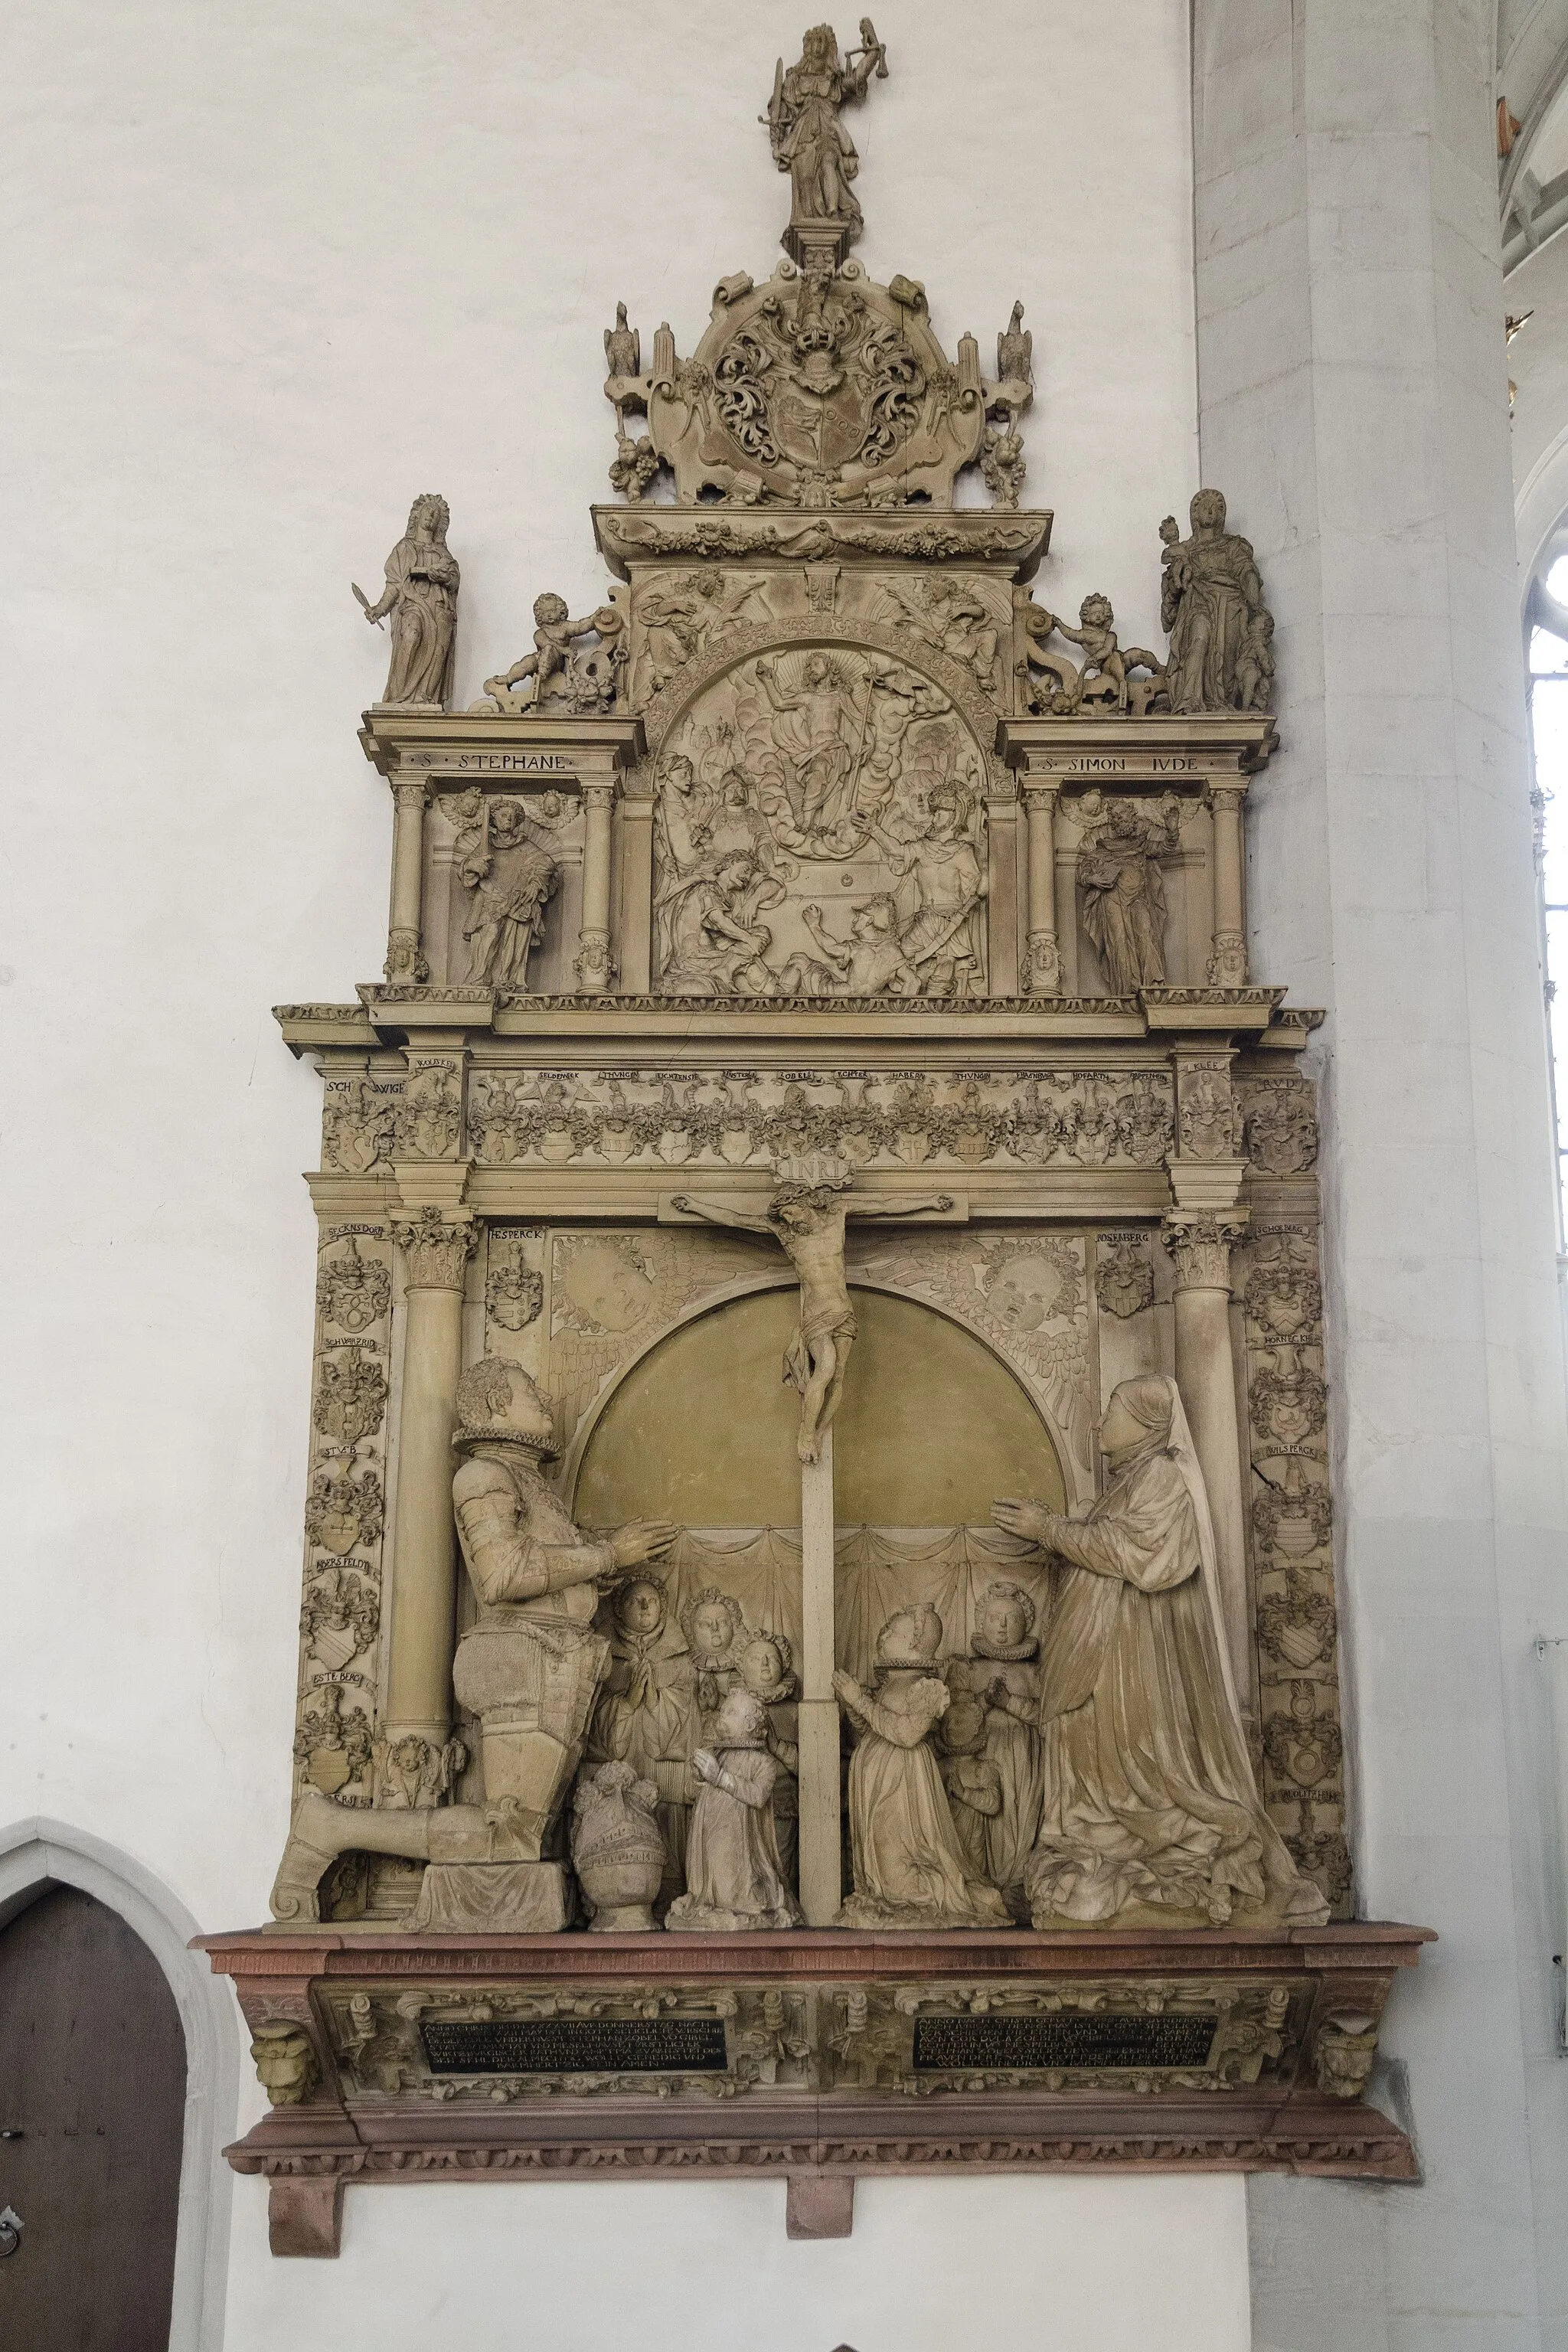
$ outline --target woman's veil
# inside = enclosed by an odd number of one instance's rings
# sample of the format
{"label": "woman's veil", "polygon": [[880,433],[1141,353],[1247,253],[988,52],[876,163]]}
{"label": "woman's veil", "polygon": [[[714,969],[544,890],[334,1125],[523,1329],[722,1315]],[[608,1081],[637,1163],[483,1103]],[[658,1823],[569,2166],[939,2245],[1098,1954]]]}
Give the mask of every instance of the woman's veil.
{"label": "woman's veil", "polygon": [[1242,1720],[1221,1593],[1215,1540],[1204,1478],[1177,1384],[1167,1376],[1151,1374],[1119,1384],[1133,1417],[1145,1426],[1156,1427],[1151,1409],[1157,1404],[1163,1417],[1168,1412],[1168,1452],[1177,1466],[1192,1503],[1199,1546],[1202,1580],[1216,1641],[1224,1687],[1234,1722],[1239,1733]]}

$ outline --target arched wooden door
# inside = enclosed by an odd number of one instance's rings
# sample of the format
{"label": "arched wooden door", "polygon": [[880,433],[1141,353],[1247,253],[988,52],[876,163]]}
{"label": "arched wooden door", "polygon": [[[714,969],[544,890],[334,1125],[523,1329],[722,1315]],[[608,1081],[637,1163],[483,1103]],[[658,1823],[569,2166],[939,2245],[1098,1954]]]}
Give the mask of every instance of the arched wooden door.
{"label": "arched wooden door", "polygon": [[157,1961],[119,1916],[84,1893],[64,1886],[47,1892],[0,1932],[0,2205],[20,2217],[19,2244],[0,2264],[0,2345],[53,2352],[167,2352],[172,2300],[185,2084],[184,2041],[175,2001]]}

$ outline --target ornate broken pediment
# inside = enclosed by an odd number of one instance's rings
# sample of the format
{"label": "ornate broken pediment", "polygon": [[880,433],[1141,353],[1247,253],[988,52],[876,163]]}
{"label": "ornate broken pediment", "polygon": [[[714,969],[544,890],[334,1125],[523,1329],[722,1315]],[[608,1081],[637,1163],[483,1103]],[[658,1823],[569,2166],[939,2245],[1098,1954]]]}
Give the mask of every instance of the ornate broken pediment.
{"label": "ornate broken pediment", "polygon": [[[1016,507],[1025,465],[1016,421],[1033,398],[1032,336],[1021,329],[1022,304],[997,340],[997,380],[983,380],[974,336],[964,334],[952,361],[931,328],[924,286],[900,273],[880,286],[848,254],[863,226],[853,187],[859,162],[841,114],[888,72],[887,53],[865,18],[861,47],[841,57],[830,26],[809,30],[797,65],[779,63],[765,120],[776,168],[791,176],[793,208],[783,239],[788,257],[763,286],[740,270],[715,288],[710,321],[689,359],[679,358],[672,329],[662,323],[653,340],[650,369],[642,371],[642,338],[619,303],[615,326],[605,331],[606,395],[616,411],[616,452],[611,483],[629,498],[643,497],[668,468],[680,505],[706,500],[812,509],[952,506],[955,475],[978,463],[999,504]],[[647,414],[646,439],[627,436],[626,416]]]}

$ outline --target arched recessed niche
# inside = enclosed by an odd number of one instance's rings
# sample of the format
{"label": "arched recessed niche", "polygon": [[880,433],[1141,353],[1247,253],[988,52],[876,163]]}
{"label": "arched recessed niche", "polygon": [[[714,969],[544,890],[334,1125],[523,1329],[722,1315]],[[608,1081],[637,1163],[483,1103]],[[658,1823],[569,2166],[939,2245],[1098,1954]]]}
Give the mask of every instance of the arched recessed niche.
{"label": "arched recessed niche", "polygon": [[[793,1286],[734,1299],[668,1334],[632,1367],[611,1396],[584,1453],[575,1486],[574,1514],[584,1524],[607,1527],[641,1515],[698,1528],[788,1527],[799,1524],[798,1397],[782,1380],[782,1358],[795,1327],[799,1295]],[[1051,1437],[1025,1390],[1005,1365],[971,1332],[920,1302],[859,1287],[853,1294],[858,1328],[846,1392],[834,1425],[836,1516],[841,1526],[948,1527],[984,1523],[996,1495],[1031,1495],[1058,1511],[1066,1508],[1063,1475]]]}

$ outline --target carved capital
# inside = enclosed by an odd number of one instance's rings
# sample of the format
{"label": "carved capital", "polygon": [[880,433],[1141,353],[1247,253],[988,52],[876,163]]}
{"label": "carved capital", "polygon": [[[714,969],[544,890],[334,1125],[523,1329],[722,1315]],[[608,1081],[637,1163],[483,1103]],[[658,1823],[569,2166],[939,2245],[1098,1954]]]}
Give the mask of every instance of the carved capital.
{"label": "carved capital", "polygon": [[1215,782],[1209,785],[1204,794],[1205,805],[1215,815],[1234,815],[1238,814],[1246,795],[1244,787]]}
{"label": "carved capital", "polygon": [[580,793],[584,810],[607,813],[612,809],[616,794],[614,784],[584,782],[580,786]]}
{"label": "carved capital", "polygon": [[1054,814],[1054,805],[1059,796],[1062,782],[1059,777],[1037,778],[1026,772],[1020,781],[1019,790],[1026,806],[1031,813],[1040,810],[1047,814]]}
{"label": "carved capital", "polygon": [[412,1289],[463,1290],[467,1262],[475,1245],[478,1230],[470,1219],[448,1224],[438,1207],[426,1204],[416,1218],[395,1218],[393,1223],[394,1237],[405,1254],[406,1287]]}
{"label": "carved capital", "polygon": [[1054,997],[1062,993],[1063,971],[1059,944],[1054,932],[1040,931],[1030,933],[1028,947],[1022,961],[1021,976],[1026,994]]}
{"label": "carved capital", "polygon": [[1245,987],[1248,981],[1248,968],[1245,935],[1237,930],[1216,930],[1213,937],[1213,950],[1207,963],[1205,976],[1209,986],[1216,988]]}
{"label": "carved capital", "polygon": [[387,954],[384,965],[384,975],[387,980],[422,983],[429,979],[429,966],[421,950],[420,936],[417,929],[397,927],[389,932]]}
{"label": "carved capital", "polygon": [[585,930],[581,934],[579,950],[574,961],[574,971],[580,989],[585,992],[602,992],[608,990],[616,973],[616,965],[611,953],[607,931]]}
{"label": "carved capital", "polygon": [[1205,1214],[1178,1213],[1166,1218],[1162,1234],[1176,1267],[1176,1290],[1214,1289],[1230,1293],[1230,1249],[1245,1237],[1246,1217],[1226,1218]]}
{"label": "carved capital", "polygon": [[428,801],[428,787],[426,782],[419,780],[408,781],[398,780],[392,786],[395,810],[400,814],[421,815]]}

